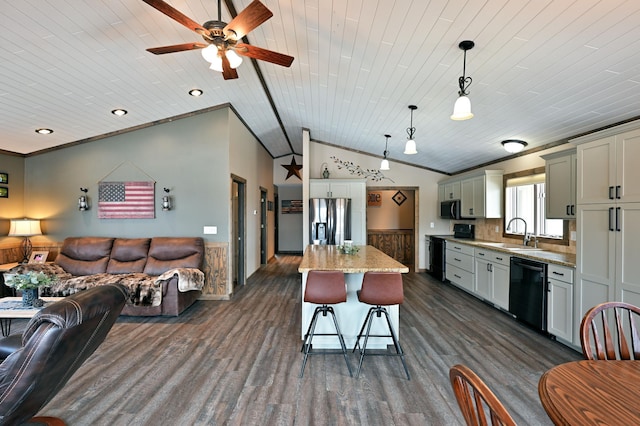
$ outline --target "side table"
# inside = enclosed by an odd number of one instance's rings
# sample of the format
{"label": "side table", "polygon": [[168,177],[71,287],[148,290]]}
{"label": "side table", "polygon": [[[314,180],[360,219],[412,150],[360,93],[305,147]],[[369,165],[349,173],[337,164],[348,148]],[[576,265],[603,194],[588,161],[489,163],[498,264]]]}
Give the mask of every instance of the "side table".
{"label": "side table", "polygon": [[63,299],[63,297],[40,297],[45,303],[43,307],[37,308],[21,308],[22,301],[22,297],[5,297],[0,299],[0,329],[4,338],[10,334],[11,322],[12,319],[30,319],[41,309],[52,303]]}

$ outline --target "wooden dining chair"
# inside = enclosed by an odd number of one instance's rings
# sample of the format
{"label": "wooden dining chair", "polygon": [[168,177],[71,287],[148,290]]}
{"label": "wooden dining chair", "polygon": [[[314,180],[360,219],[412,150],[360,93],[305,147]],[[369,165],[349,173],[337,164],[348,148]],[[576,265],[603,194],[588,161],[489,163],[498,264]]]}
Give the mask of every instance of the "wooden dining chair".
{"label": "wooden dining chair", "polygon": [[463,365],[458,364],[450,368],[450,378],[454,393],[464,418],[468,426],[502,425],[509,426],[516,426],[515,422],[502,404],[495,395],[477,375],[469,368]]}
{"label": "wooden dining chair", "polygon": [[640,360],[640,342],[636,323],[640,318],[640,308],[624,302],[607,302],[595,306],[586,313],[581,322],[580,335],[582,350],[586,360]]}

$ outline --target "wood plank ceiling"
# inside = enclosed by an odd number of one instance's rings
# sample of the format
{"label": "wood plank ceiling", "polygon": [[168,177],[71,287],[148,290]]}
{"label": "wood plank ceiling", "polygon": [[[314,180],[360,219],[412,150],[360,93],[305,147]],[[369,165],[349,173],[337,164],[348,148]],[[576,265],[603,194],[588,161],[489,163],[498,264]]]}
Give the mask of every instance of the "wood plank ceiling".
{"label": "wood plank ceiling", "polygon": [[[198,51],[156,56],[146,52],[145,48],[199,41],[200,37],[139,0],[8,0],[0,3],[0,150],[26,154],[229,103],[274,158],[302,152],[302,128],[309,128],[312,139],[380,156],[384,149],[385,133],[392,134],[389,145],[390,158],[450,174],[507,156],[499,141],[510,138],[526,139],[531,149],[640,116],[640,2],[633,0],[481,0],[263,0],[275,16],[248,35],[249,43],[296,57],[290,69],[259,61],[268,94],[248,59],[238,69],[239,79],[224,81],[221,74],[211,71]],[[467,55],[467,75],[473,78],[469,91],[475,118],[460,123],[450,119],[464,60],[458,42],[469,39],[477,44]],[[169,0],[170,4],[199,23],[217,18],[216,0]],[[403,155],[410,104],[419,106],[414,115],[418,155]],[[54,133],[44,137],[33,132],[38,127],[54,128]],[[237,11],[243,10],[251,0],[230,0]],[[115,117],[109,112],[118,107],[130,111],[125,117]],[[204,95],[195,99],[186,93],[193,88],[204,89]],[[228,23],[232,19],[223,1],[222,19]]]}

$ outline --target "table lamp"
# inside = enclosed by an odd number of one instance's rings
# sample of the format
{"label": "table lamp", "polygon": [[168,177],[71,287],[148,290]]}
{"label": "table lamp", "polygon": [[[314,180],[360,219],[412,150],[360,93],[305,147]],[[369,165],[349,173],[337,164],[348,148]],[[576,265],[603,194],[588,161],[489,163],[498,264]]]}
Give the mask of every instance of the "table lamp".
{"label": "table lamp", "polygon": [[22,243],[23,258],[21,263],[28,263],[32,248],[32,244],[29,238],[31,236],[38,235],[42,235],[40,224],[40,220],[30,219],[24,218],[26,219],[12,219],[10,225],[8,236],[20,236],[25,237]]}

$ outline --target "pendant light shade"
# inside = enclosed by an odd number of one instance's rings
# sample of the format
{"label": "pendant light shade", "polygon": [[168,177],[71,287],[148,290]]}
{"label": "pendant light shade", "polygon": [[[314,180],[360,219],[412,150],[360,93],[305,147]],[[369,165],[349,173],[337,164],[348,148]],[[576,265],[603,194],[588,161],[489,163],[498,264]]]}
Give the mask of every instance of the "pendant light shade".
{"label": "pendant light shade", "polygon": [[413,105],[409,105],[411,119],[410,117],[410,127],[406,129],[409,136],[405,146],[404,154],[409,155],[417,154],[417,150],[416,143],[414,139],[415,127],[413,127],[413,111],[417,109],[417,106]]}
{"label": "pendant light shade", "polygon": [[472,81],[472,78],[466,76],[466,52],[474,47],[475,43],[469,40],[466,40],[459,43],[459,48],[464,51],[463,74],[458,81],[459,85],[459,89],[458,93],[459,97],[454,104],[454,111],[450,118],[457,121],[466,120],[471,118],[474,116],[471,110],[471,104],[469,99],[467,90]]}
{"label": "pendant light shade", "polygon": [[386,141],[385,144],[385,149],[383,153],[383,159],[380,166],[379,170],[390,170],[390,166],[389,162],[387,158],[388,152],[388,140],[391,136],[387,134],[385,134]]}
{"label": "pendant light shade", "polygon": [[510,140],[505,140],[501,142],[501,143],[506,151],[510,153],[516,153],[520,152],[528,145],[527,142],[520,140],[512,139]]}

